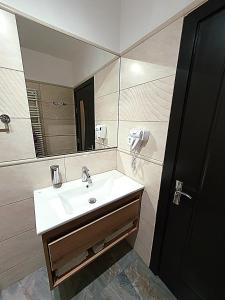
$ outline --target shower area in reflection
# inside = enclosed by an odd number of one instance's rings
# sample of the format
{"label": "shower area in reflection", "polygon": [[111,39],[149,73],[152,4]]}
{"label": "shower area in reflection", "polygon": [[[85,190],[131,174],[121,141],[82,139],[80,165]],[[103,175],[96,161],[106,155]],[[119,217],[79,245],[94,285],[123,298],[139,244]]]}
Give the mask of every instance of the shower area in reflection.
{"label": "shower area in reflection", "polygon": [[75,110],[73,89],[68,87],[64,87],[51,84],[37,82],[26,80],[26,86],[32,126],[35,149],[37,157],[52,156],[77,152],[77,137],[76,133]]}
{"label": "shower area in reflection", "polygon": [[81,151],[95,150],[95,123],[94,100],[94,78],[90,79],[75,89],[51,84],[26,80],[27,94],[31,120],[36,156],[41,157],[67,154],[74,153]]}

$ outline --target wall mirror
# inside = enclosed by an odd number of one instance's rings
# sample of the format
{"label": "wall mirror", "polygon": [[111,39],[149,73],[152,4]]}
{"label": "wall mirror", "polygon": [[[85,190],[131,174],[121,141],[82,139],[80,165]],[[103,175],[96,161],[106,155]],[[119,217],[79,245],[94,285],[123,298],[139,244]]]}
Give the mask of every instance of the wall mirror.
{"label": "wall mirror", "polygon": [[119,83],[119,69],[120,59],[115,55],[89,44],[17,15],[17,23],[21,48],[26,84],[36,156],[41,157],[59,155],[117,147],[118,113]]}

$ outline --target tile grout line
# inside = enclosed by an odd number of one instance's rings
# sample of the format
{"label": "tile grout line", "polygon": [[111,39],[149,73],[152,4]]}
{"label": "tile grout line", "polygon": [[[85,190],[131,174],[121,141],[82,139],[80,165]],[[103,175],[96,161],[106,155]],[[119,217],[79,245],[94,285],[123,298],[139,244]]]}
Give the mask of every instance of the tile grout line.
{"label": "tile grout line", "polygon": [[168,78],[173,77],[177,74],[175,73],[170,75],[165,76],[152,80],[151,80],[137,84],[131,86],[129,87],[123,88],[122,87],[120,91],[124,91],[127,90],[143,85],[150,83],[157,82],[155,81],[160,81],[160,80]]}
{"label": "tile grout line", "polygon": [[[144,156],[139,154],[137,157],[139,159],[152,163],[156,165],[163,166],[163,162],[162,162],[158,160],[152,159],[148,159],[148,158]],[[122,148],[118,148],[117,151],[120,152],[121,152],[130,156],[131,156],[131,155],[128,150],[126,150]]]}
{"label": "tile grout line", "polygon": [[[0,244],[4,243],[9,240],[24,234],[25,233],[26,233],[30,231],[36,230],[36,228],[35,227],[31,227],[31,228],[21,232],[15,235],[1,241],[0,240]],[[2,273],[1,271],[0,274]]]}

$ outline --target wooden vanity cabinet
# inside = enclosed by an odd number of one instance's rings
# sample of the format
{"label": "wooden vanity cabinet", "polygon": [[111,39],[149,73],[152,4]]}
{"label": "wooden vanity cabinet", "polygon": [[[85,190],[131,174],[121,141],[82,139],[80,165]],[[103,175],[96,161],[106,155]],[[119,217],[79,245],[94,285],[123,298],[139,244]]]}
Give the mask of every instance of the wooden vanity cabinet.
{"label": "wooden vanity cabinet", "polygon": [[[112,247],[138,230],[141,200],[143,190],[131,194],[121,199],[107,205],[87,214],[49,231],[43,234],[42,238],[50,286],[51,289],[55,287],[87,265]],[[69,263],[73,258],[79,255],[85,251],[87,254],[86,258],[80,263],[71,267],[71,268],[62,274],[58,275],[57,271],[65,265]],[[95,253],[92,248],[96,243],[104,240],[104,246],[99,252]],[[109,241],[105,240],[108,237],[118,231],[120,232]],[[122,230],[120,229],[127,227],[128,229]]]}

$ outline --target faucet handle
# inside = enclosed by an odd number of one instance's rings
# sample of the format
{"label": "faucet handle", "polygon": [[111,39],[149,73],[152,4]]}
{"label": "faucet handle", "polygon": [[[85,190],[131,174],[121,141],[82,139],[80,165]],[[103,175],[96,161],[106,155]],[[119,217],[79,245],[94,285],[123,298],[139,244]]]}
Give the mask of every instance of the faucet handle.
{"label": "faucet handle", "polygon": [[89,169],[85,166],[83,166],[82,169],[82,171],[89,171]]}

